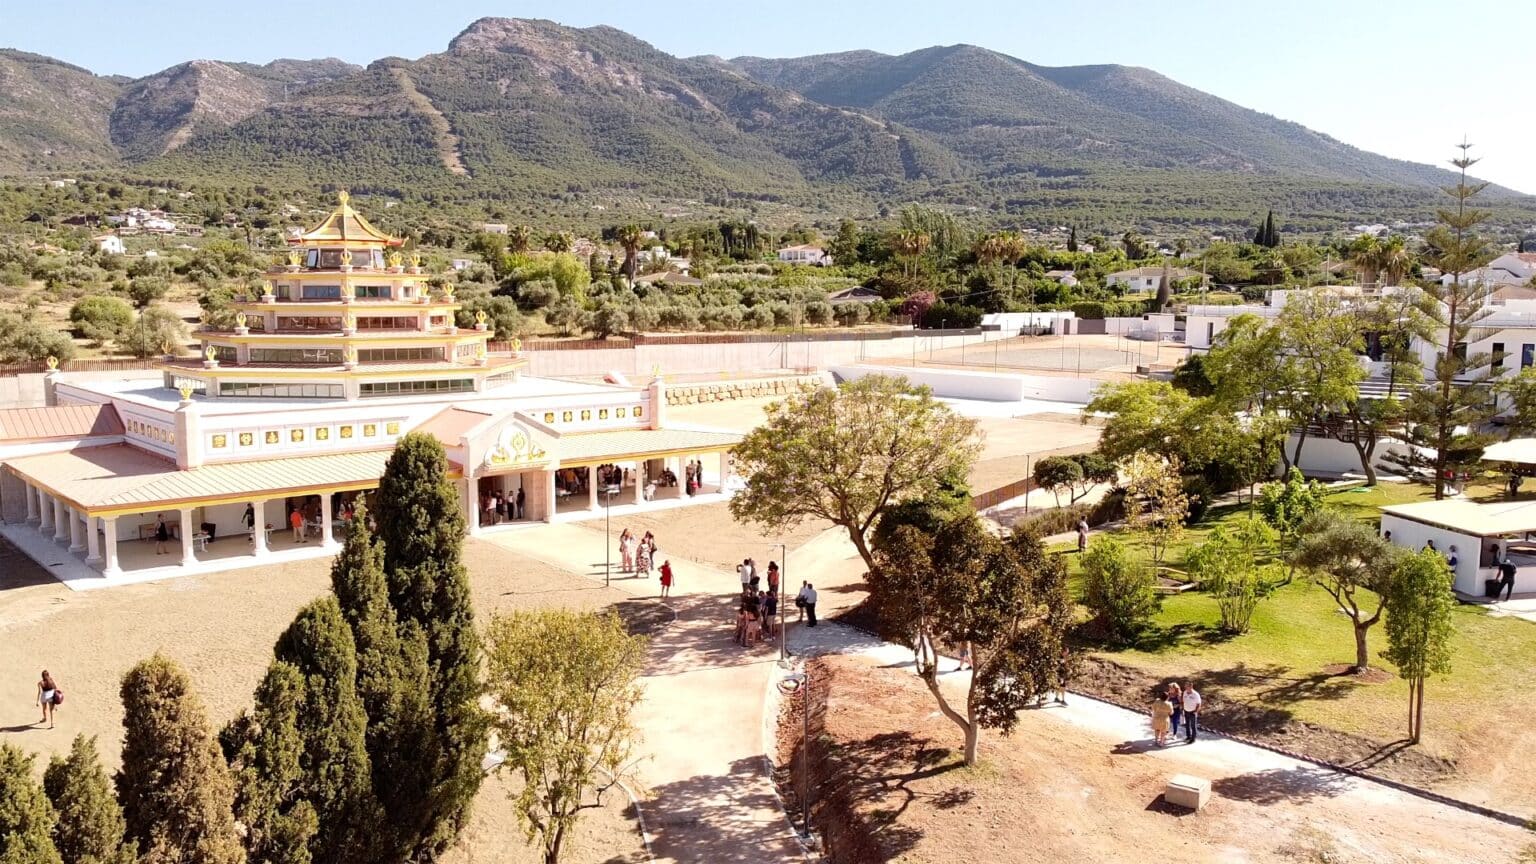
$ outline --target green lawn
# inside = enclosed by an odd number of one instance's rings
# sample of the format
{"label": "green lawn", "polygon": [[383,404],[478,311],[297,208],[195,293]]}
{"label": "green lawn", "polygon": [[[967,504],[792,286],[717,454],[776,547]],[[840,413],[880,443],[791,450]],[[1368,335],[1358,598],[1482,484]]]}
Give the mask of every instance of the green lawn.
{"label": "green lawn", "polygon": [[[1354,648],[1351,624],[1324,591],[1299,574],[1291,584],[1278,589],[1258,606],[1248,633],[1232,638],[1220,633],[1217,603],[1203,592],[1188,592],[1166,598],[1153,631],[1134,647],[1100,651],[1121,664],[1147,670],[1150,677],[1196,678],[1209,698],[1239,700],[1271,712],[1388,742],[1401,737],[1406,715],[1407,686],[1377,654],[1386,644],[1381,624],[1370,630],[1372,661],[1394,675],[1387,683],[1362,683],[1352,676],[1325,674],[1325,667],[1354,662]],[[1486,747],[1494,730],[1527,729],[1536,700],[1536,624],[1518,619],[1489,617],[1480,607],[1462,605],[1457,610],[1452,674],[1431,680],[1426,691],[1425,747],[1437,754],[1457,759],[1473,748]],[[1375,519],[1380,506],[1425,499],[1430,491],[1418,485],[1383,484],[1375,488],[1342,490],[1329,495],[1329,503],[1363,519]],[[1166,557],[1165,564],[1181,569],[1185,553],[1219,522],[1249,518],[1245,506],[1213,510],[1205,522],[1192,527]],[[1078,555],[1068,555],[1075,588],[1079,588]],[[1143,546],[1137,539],[1125,538],[1135,549]]]}

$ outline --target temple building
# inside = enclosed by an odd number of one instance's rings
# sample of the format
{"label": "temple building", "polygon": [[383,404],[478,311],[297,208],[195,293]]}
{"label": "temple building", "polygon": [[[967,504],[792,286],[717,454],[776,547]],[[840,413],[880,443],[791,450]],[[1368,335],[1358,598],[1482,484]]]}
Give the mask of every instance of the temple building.
{"label": "temple building", "polygon": [[[667,425],[665,386],[659,375],[642,387],[532,378],[517,340],[495,351],[483,315],[471,326],[459,327],[460,306],[449,287],[434,294],[419,261],[353,209],[344,191],[334,212],[312,230],[291,239],[285,264],[272,268],[261,296],[236,297],[230,326],[206,326],[198,331],[199,357],[164,357],[160,386],[141,380],[72,382],[53,365],[46,379],[47,407],[0,411],[0,533],[73,587],[85,588],[331,554],[338,548],[355,499],[375,489],[396,440],[413,430],[436,436],[447,450],[471,534],[537,521],[587,517],[604,506],[647,507],[660,499],[718,500],[731,486],[729,453],[740,434]],[[692,497],[683,486],[689,463],[700,466],[701,486]],[[172,539],[154,542],[161,521]]]}

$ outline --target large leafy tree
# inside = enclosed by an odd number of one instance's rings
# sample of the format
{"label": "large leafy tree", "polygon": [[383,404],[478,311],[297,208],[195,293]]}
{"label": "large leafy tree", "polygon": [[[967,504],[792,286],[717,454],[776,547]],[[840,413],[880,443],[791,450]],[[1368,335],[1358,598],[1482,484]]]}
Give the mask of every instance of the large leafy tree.
{"label": "large leafy tree", "polygon": [[1412,743],[1419,743],[1422,730],[1425,682],[1434,675],[1448,673],[1451,667],[1449,642],[1454,632],[1453,616],[1456,603],[1452,590],[1452,579],[1445,559],[1431,549],[1405,556],[1399,562],[1386,597],[1386,633],[1389,645],[1382,655],[1398,668],[1399,676],[1409,682],[1408,736]]}
{"label": "large leafy tree", "polygon": [[637,740],[633,712],[643,694],[637,680],[645,661],[645,638],[629,635],[617,616],[546,609],[495,617],[487,633],[487,691],[496,703],[494,726],[505,757],[499,768],[520,774],[521,788],[513,797],[514,809],[529,838],[539,840],[545,864],[557,864],[583,809],[601,805],[601,793],[625,773]]}
{"label": "large leafy tree", "polygon": [[747,478],[746,487],[732,498],[729,509],[735,518],[776,530],[808,518],[822,518],[844,528],[868,567],[876,566],[868,541],[869,532],[886,508],[906,498],[921,498],[936,488],[941,477],[964,477],[979,450],[975,421],[958,415],[933,398],[931,391],[892,376],[871,375],[832,389],[818,389],[770,406],[767,421],[753,430],[735,449],[737,464]]}
{"label": "large leafy tree", "polygon": [[[911,526],[900,526],[878,551],[876,567],[870,572],[870,601],[881,635],[914,650],[917,671],[943,713],[965,734],[965,764],[976,764],[981,728],[997,728],[1008,734],[1016,725],[1018,712],[1037,696],[1058,686],[1062,672],[1063,640],[1072,622],[1072,603],[1067,590],[1065,567],[1059,556],[1045,554],[1037,539],[1021,534],[1005,540],[987,531],[973,514],[949,522],[932,536]],[[970,645],[974,670],[960,706],[939,686],[938,651],[940,644],[961,645]]]}
{"label": "large leafy tree", "polygon": [[467,576],[460,558],[465,526],[457,490],[447,476],[448,460],[440,441],[428,435],[413,432],[398,441],[381,479],[377,499],[384,572],[401,633],[409,640],[425,637],[429,673],[428,696],[432,708],[430,738],[422,742],[418,766],[424,773],[421,785],[407,793],[420,796],[415,812],[420,830],[416,853],[427,856],[449,844],[458,834],[483,777],[481,765],[486,749],[487,719],[478,707],[480,651]]}
{"label": "large leafy tree", "polygon": [[238,864],[246,859],[233,819],[234,783],[209,726],[204,708],[180,665],[158,654],[133,666],[123,677],[120,696],[124,707],[124,745],[116,785],[131,840],[136,842],[146,864]]}
{"label": "large leafy tree", "polygon": [[126,841],[126,823],[112,788],[111,780],[101,765],[94,738],[78,735],[73,741],[68,756],[53,756],[44,774],[44,788],[59,817],[53,836],[60,855],[70,864],[133,864],[138,859],[133,844]]}
{"label": "large leafy tree", "polygon": [[1484,439],[1478,430],[1497,410],[1485,384],[1490,360],[1487,355],[1469,353],[1468,347],[1475,325],[1489,314],[1489,285],[1468,276],[1492,257],[1487,242],[1477,232],[1477,227],[1487,220],[1488,213],[1473,206],[1473,200],[1488,184],[1468,181],[1467,170],[1478,161],[1469,156],[1469,145],[1461,144],[1461,154],[1450,163],[1461,172],[1457,184],[1445,189],[1455,204],[1437,211],[1438,225],[1427,233],[1428,258],[1449,280],[1428,284],[1424,290],[1436,301],[1430,312],[1443,339],[1433,364],[1431,385],[1411,393],[1407,403],[1407,415],[1434,451],[1435,499],[1444,498],[1448,473],[1479,459]]}
{"label": "large leafy tree", "polygon": [[44,791],[33,779],[33,757],[10,743],[0,743],[0,862],[7,864],[62,864],[62,859],[52,837],[58,816]]}
{"label": "large leafy tree", "polygon": [[1364,348],[1358,322],[1336,294],[1325,289],[1292,292],[1276,323],[1288,373],[1285,378],[1289,385],[1281,395],[1285,411],[1297,428],[1297,440],[1290,464],[1299,464],[1310,426],[1320,422],[1330,413],[1342,413],[1359,401],[1359,383],[1366,375],[1356,353]]}
{"label": "large leafy tree", "polygon": [[1400,554],[1398,549],[1381,538],[1371,527],[1327,509],[1313,513],[1304,520],[1300,531],[1301,539],[1294,553],[1294,562],[1312,575],[1312,580],[1332,597],[1340,610],[1350,618],[1353,627],[1356,653],[1354,671],[1361,674],[1369,669],[1368,632],[1381,619],[1387,597],[1391,592]]}

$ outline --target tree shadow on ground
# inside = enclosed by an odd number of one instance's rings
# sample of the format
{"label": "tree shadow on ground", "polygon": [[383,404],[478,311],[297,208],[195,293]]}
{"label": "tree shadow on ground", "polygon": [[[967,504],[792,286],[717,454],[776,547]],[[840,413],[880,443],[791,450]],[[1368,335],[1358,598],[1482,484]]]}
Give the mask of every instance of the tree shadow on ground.
{"label": "tree shadow on ground", "polygon": [[57,582],[48,571],[3,537],[0,537],[0,591],[12,590]]}
{"label": "tree shadow on ground", "polygon": [[1211,791],[1225,797],[1261,805],[1286,803],[1305,804],[1319,798],[1331,798],[1343,794],[1350,787],[1350,778],[1337,772],[1317,767],[1300,766],[1295,768],[1271,769],[1214,780]]}
{"label": "tree shadow on ground", "polygon": [[673,622],[675,615],[672,609],[652,599],[633,598],[619,601],[611,604],[604,608],[603,612],[617,615],[631,635],[641,635],[652,637]]}
{"label": "tree shadow on ground", "polygon": [[[761,772],[763,762],[759,756],[734,760],[725,775],[702,775],[652,788],[645,809],[647,829],[652,833],[652,846],[657,857],[681,861],[714,862],[756,862],[764,860],[789,860],[789,853],[798,852],[791,831],[779,813],[779,802]],[[772,814],[768,822],[742,817],[743,811]]]}
{"label": "tree shadow on ground", "polygon": [[1345,767],[1357,770],[1368,771],[1385,762],[1390,761],[1413,746],[1411,741],[1407,739],[1400,739],[1395,741],[1382,745],[1372,752],[1354,761],[1347,763]]}
{"label": "tree shadow on ground", "polygon": [[667,603],[677,614],[677,622],[655,633],[645,676],[679,674],[710,668],[722,668],[777,661],[777,642],[764,641],[750,648],[737,644],[734,640],[738,595],[732,593],[719,595],[692,594],[669,599]]}
{"label": "tree shadow on ground", "polygon": [[1214,626],[1190,622],[1183,622],[1170,626],[1152,628],[1144,632],[1131,644],[1120,646],[1106,646],[1103,650],[1112,652],[1129,648],[1150,653],[1162,653],[1176,648],[1195,647],[1209,647],[1229,642],[1234,636]]}
{"label": "tree shadow on ground", "polygon": [[832,797],[852,803],[862,802],[871,807],[864,816],[868,821],[867,832],[879,842],[881,855],[894,858],[913,848],[924,836],[920,830],[900,824],[900,820],[913,803],[923,799],[939,810],[953,809],[970,801],[975,793],[959,784],[937,791],[920,790],[915,784],[940,777],[965,766],[959,754],[946,747],[934,746],[930,739],[905,731],[874,734],[860,740],[841,742],[830,752],[825,773]]}

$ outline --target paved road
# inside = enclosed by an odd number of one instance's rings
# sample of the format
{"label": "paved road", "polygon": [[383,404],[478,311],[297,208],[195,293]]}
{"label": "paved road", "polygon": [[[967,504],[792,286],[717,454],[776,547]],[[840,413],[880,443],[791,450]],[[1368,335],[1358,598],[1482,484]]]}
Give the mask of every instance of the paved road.
{"label": "paved road", "polygon": [[[749,652],[733,643],[735,599],[740,584],[735,577],[676,557],[670,557],[676,578],[671,605],[677,612],[677,621],[654,638],[643,683],[646,693],[636,717],[650,757],[637,768],[646,801],[641,804],[657,861],[686,863],[741,862],[765,864],[806,860],[764,772],[764,693],[776,669],[777,652],[765,645]],[[555,524],[481,538],[585,577],[604,578],[603,533],[573,524]],[[639,596],[657,597],[659,581],[619,575],[616,567],[614,585]]]}

